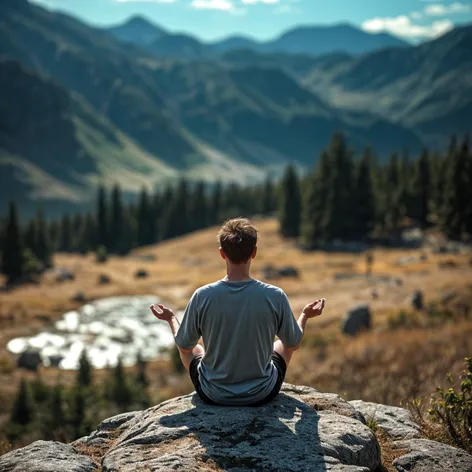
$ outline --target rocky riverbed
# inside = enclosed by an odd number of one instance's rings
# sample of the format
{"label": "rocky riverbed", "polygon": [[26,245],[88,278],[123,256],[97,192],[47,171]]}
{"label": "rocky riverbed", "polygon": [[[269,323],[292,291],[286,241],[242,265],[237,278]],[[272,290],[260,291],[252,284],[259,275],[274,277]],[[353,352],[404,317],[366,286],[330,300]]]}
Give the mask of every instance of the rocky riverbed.
{"label": "rocky riverbed", "polygon": [[173,343],[173,337],[166,323],[153,317],[149,310],[149,305],[157,301],[155,296],[122,296],[106,298],[89,303],[77,310],[65,313],[62,318],[47,330],[31,337],[14,338],[6,345],[9,352],[20,356],[35,358],[46,366],[53,365],[63,369],[77,369],[81,353],[85,349],[92,365],[96,368],[110,367],[116,365],[120,357],[124,365],[133,365],[139,353],[146,360],[158,359]]}

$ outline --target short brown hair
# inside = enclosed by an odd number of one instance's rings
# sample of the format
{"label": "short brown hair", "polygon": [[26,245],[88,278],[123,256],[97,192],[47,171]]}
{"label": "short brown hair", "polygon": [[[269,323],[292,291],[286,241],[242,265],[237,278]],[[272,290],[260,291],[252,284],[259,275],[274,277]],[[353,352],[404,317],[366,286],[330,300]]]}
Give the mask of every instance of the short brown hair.
{"label": "short brown hair", "polygon": [[257,229],[248,218],[237,218],[226,221],[218,233],[218,240],[221,247],[227,258],[234,264],[239,264],[248,262],[257,244]]}

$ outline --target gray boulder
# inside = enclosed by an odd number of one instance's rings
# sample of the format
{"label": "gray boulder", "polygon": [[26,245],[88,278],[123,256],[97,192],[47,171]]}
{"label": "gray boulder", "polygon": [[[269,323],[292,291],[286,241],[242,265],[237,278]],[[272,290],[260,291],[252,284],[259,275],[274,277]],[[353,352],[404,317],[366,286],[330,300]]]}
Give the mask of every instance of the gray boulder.
{"label": "gray boulder", "polygon": [[394,460],[393,465],[398,472],[472,472],[472,456],[464,451],[438,442],[425,439],[412,439],[395,443],[396,448],[408,451],[408,453]]}
{"label": "gray boulder", "polygon": [[411,300],[412,307],[416,310],[422,310],[424,307],[424,299],[423,292],[419,290],[418,290],[414,292],[414,293]]}
{"label": "gray boulder", "polygon": [[403,408],[367,402],[360,400],[348,402],[368,420],[373,419],[377,425],[395,439],[401,439],[418,438],[421,434],[420,427],[415,423],[411,414],[408,410]]}
{"label": "gray boulder", "polygon": [[18,367],[24,368],[29,370],[36,371],[38,367],[42,362],[42,359],[39,351],[37,350],[29,349],[24,352],[18,357],[17,362]]}
{"label": "gray boulder", "polygon": [[139,470],[167,471],[171,470],[196,471],[230,470],[236,472],[260,470],[289,472],[312,471],[366,472],[375,470],[380,464],[380,448],[373,432],[358,419],[363,419],[353,407],[336,395],[325,395],[307,387],[297,387],[285,384],[280,395],[270,404],[259,408],[210,406],[205,404],[194,394],[172,399],[148,410],[118,416],[105,421],[87,438],[81,438],[82,447],[104,447],[108,449],[102,460],[102,472],[129,472]]}
{"label": "gray boulder", "polygon": [[0,472],[92,472],[96,467],[92,460],[87,456],[77,454],[72,446],[58,442],[44,441],[36,441],[30,445],[20,449],[12,451],[0,457]]}
{"label": "gray boulder", "polygon": [[341,327],[342,333],[349,335],[354,336],[358,334],[363,331],[371,329],[372,319],[371,314],[369,306],[366,304],[364,305],[359,305],[355,307],[348,311],[348,312],[342,321]]}

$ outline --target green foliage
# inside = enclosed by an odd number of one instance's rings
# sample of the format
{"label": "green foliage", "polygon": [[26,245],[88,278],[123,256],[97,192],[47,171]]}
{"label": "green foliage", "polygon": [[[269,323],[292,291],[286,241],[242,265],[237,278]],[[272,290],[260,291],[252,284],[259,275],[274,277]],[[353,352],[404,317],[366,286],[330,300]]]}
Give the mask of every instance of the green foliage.
{"label": "green foliage", "polygon": [[22,277],[24,268],[24,251],[21,240],[21,236],[16,207],[15,202],[10,202],[4,238],[2,246],[2,273],[6,275],[9,283],[17,282]]}
{"label": "green foliage", "polygon": [[111,395],[112,400],[122,411],[132,404],[133,399],[133,395],[131,387],[127,378],[124,371],[121,359],[120,358],[116,366],[113,370],[112,386]]}
{"label": "green foliage", "polygon": [[76,384],[80,389],[80,387],[84,388],[89,387],[92,383],[92,366],[91,366],[87,356],[86,350],[84,349],[81,354],[79,361],[79,368],[77,372]]}
{"label": "green foliage", "polygon": [[[437,388],[436,396],[432,400],[432,405],[429,411],[430,416],[445,427],[451,439],[460,447],[472,451],[472,358],[465,358],[466,367],[461,376],[459,390],[452,386],[447,389],[440,387]],[[454,385],[454,380],[449,374],[448,379]]]}
{"label": "green foliage", "polygon": [[96,262],[99,263],[106,263],[108,259],[108,253],[107,248],[103,245],[101,245],[97,247],[96,254]]}
{"label": "green foliage", "polygon": [[280,227],[281,234],[286,237],[296,238],[300,235],[301,219],[301,196],[298,178],[294,166],[287,166],[282,182],[281,189],[281,197],[279,217]]}
{"label": "green foliage", "polygon": [[101,185],[98,190],[97,205],[97,244],[106,248],[108,247],[109,240],[108,238],[109,234],[108,205],[106,191],[105,187]]}
{"label": "green foliage", "polygon": [[25,426],[32,422],[34,417],[34,409],[33,401],[31,397],[31,393],[25,380],[22,378],[13,406],[10,418],[10,422],[14,424]]}

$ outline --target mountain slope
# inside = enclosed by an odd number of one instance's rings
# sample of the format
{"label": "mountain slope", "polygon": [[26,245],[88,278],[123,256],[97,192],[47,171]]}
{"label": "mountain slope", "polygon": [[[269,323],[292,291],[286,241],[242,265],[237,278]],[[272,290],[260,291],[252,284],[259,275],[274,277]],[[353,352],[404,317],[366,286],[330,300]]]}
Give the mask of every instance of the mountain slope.
{"label": "mountain slope", "polygon": [[107,120],[99,116],[78,97],[74,97],[52,81],[41,78],[36,74],[25,70],[15,61],[0,61],[0,164],[2,179],[0,190],[0,201],[5,202],[12,197],[24,203],[37,198],[54,202],[77,203],[89,201],[99,181],[120,183],[125,191],[136,193],[144,184],[151,185],[159,178],[171,178],[177,176],[175,171],[145,152],[120,132]]}
{"label": "mountain slope", "polygon": [[430,140],[434,140],[434,136],[468,132],[472,131],[472,44],[472,25],[460,27],[433,41],[406,49],[389,49],[354,58],[337,66],[326,69],[315,68],[309,75],[305,83],[318,93],[323,93],[334,106],[378,113],[421,132]]}
{"label": "mountain slope", "polygon": [[103,31],[111,35],[115,38],[121,41],[138,45],[139,46],[147,46],[162,36],[168,34],[164,29],[152,23],[145,18],[140,16],[134,16],[125,22],[119,25],[103,29]]}

